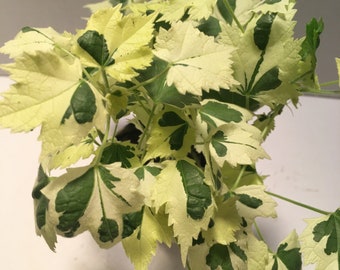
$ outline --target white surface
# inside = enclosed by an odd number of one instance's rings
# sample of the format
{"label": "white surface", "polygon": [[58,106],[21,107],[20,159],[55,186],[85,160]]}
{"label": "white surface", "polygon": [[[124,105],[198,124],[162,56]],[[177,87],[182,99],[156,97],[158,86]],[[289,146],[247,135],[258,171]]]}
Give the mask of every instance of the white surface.
{"label": "white surface", "polygon": [[[72,239],[59,238],[56,254],[50,251],[42,238],[35,236],[31,192],[36,176],[40,146],[36,139],[38,135],[36,131],[26,134],[11,134],[6,130],[0,130],[0,214],[1,218],[0,227],[1,238],[0,245],[0,254],[1,268],[8,270],[61,270],[98,270],[133,269],[126,258],[120,245],[107,251],[99,249],[89,235],[85,234]],[[270,191],[310,204],[325,210],[332,211],[339,207],[340,173],[340,129],[339,125],[340,113],[340,99],[329,99],[306,97],[302,97],[300,101],[301,105],[298,110],[285,110],[276,123],[277,128],[270,136],[264,146],[272,159],[260,162],[259,170],[262,174],[270,175],[266,181]],[[305,225],[300,216],[313,218],[316,214],[278,200],[279,204],[278,211],[279,217],[275,220],[264,220],[260,222],[265,238],[273,248],[294,228],[300,233]],[[167,270],[179,269],[178,250],[174,249],[169,253],[162,250],[150,269],[160,269]],[[0,92],[6,90],[10,81],[5,77],[0,77]]]}

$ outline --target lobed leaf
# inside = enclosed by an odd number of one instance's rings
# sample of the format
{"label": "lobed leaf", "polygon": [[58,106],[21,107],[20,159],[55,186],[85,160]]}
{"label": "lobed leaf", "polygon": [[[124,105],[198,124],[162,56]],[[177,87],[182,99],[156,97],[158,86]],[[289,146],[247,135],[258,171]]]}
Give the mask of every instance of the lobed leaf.
{"label": "lobed leaf", "polygon": [[339,267],[340,255],[340,239],[339,235],[340,231],[340,210],[338,209],[333,213],[318,218],[306,219],[307,226],[300,236],[301,246],[301,250],[303,254],[304,262],[306,264],[316,263],[315,270],[328,269],[336,269]]}
{"label": "lobed leaf", "polygon": [[[124,215],[136,212],[141,209],[143,201],[143,197],[137,193],[138,179],[131,171],[120,167],[118,162],[110,165],[104,166],[89,167],[70,169],[67,174],[61,176],[53,181],[42,190],[43,194],[50,200],[50,207],[48,215],[48,220],[54,224],[59,234],[68,237],[76,236],[86,230],[90,231],[99,246],[107,248],[110,247],[122,239],[124,230]],[[126,223],[125,221],[125,237],[126,235]]]}
{"label": "lobed leaf", "polygon": [[174,84],[181,94],[189,93],[200,96],[202,95],[202,90],[216,89],[217,90],[221,87],[228,88],[235,84],[239,83],[234,80],[232,72],[230,59],[233,47],[220,44],[215,42],[213,38],[205,35],[197,29],[193,27],[192,23],[188,22],[178,22],[173,24],[168,31],[161,29],[156,41],[154,53],[157,57],[166,61],[171,65],[167,77],[167,84],[170,85]]}

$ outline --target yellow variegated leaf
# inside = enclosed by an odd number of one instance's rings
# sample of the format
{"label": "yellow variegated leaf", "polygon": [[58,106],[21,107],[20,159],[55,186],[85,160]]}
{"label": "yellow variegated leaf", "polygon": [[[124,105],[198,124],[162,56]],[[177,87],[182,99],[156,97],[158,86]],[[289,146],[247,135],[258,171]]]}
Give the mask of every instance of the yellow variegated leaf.
{"label": "yellow variegated leaf", "polygon": [[230,59],[232,51],[235,49],[231,46],[223,45],[215,42],[213,37],[206,36],[193,26],[191,22],[178,22],[173,24],[170,30],[160,29],[155,46],[154,54],[158,57],[170,63],[171,65],[167,77],[167,84],[170,85],[174,84],[180,93],[184,94],[187,92],[197,95],[201,95],[203,90],[213,89],[217,90],[221,87],[225,88],[229,88],[233,85],[238,83],[233,77],[233,73],[231,67],[232,63]]}
{"label": "yellow variegated leaf", "polygon": [[132,235],[122,240],[123,246],[127,255],[133,263],[136,270],[143,270],[147,269],[150,262],[153,256],[155,255],[157,247],[159,243],[164,243],[170,247],[172,239],[172,232],[171,228],[167,224],[167,216],[163,214],[156,214],[152,213],[150,209],[146,207],[143,215],[141,227],[135,231]]}
{"label": "yellow variegated leaf", "polygon": [[124,215],[140,211],[143,204],[143,196],[137,192],[139,182],[135,174],[130,170],[122,168],[119,163],[115,163],[105,166],[87,167],[68,169],[66,174],[54,179],[45,187],[40,191],[46,196],[49,201],[49,210],[47,214],[47,221],[53,223],[59,235],[70,237],[75,236],[85,231],[89,231],[100,247],[105,248],[111,247],[122,239],[122,235],[124,231]]}
{"label": "yellow variegated leaf", "polygon": [[0,48],[0,53],[8,54],[11,58],[15,58],[21,55],[26,54],[30,54],[34,55],[37,51],[46,53],[50,52],[58,46],[65,49],[69,49],[71,44],[72,36],[71,34],[67,33],[60,34],[50,27],[48,28],[31,28],[27,30],[23,30],[17,34],[13,40],[6,42],[4,46]]}
{"label": "yellow variegated leaf", "polygon": [[[121,5],[118,5],[113,8],[102,9],[96,12],[90,17],[86,28],[78,34],[80,36],[87,31],[96,31],[104,37],[110,56],[114,59],[114,63],[105,67],[105,69],[111,77],[119,81],[129,80],[138,75],[135,69],[143,69],[150,65],[153,55],[148,45],[153,36],[153,24],[155,17],[155,15],[144,16],[131,14],[123,17],[123,15],[120,11]],[[99,64],[84,50],[77,44],[74,48],[74,53],[79,56],[82,62],[83,63],[88,66],[99,66]]]}
{"label": "yellow variegated leaf", "polygon": [[[165,210],[169,216],[168,225],[173,227],[174,233],[174,237],[176,237],[181,249],[182,262],[185,263],[189,247],[192,245],[193,238],[197,239],[201,230],[207,230],[209,223],[214,211],[214,206],[212,202],[205,210],[203,217],[199,219],[193,219],[189,214],[187,206],[188,195],[183,183],[183,177],[177,167],[177,161],[169,161],[164,163],[165,167],[157,179],[152,197],[154,203],[154,207],[158,209],[165,205]],[[199,188],[197,188],[196,192],[199,192]]]}
{"label": "yellow variegated leaf", "polygon": [[213,13],[216,0],[195,0],[191,1],[175,0],[167,1],[158,0],[154,1],[145,1],[142,3],[134,3],[129,5],[129,7],[133,12],[138,13],[144,13],[149,10],[153,10],[162,14],[161,18],[158,20],[162,21],[175,22],[179,20],[188,12],[189,17],[191,20],[195,20],[208,19]]}
{"label": "yellow variegated leaf", "polygon": [[0,114],[0,125],[4,127],[10,128],[15,132],[28,131],[40,125],[47,120],[52,123],[60,123],[65,112],[70,104],[70,100],[76,88],[79,84],[82,72],[80,62],[74,59],[63,58],[53,52],[45,53],[37,52],[33,55],[25,53],[17,59],[15,63],[4,65],[1,67],[11,73],[11,79],[16,82],[9,90],[3,94],[3,98],[0,102],[1,109]]}
{"label": "yellow variegated leaf", "polygon": [[270,158],[260,145],[262,141],[259,130],[253,126],[243,123],[236,124],[234,123],[229,124],[225,124],[221,126],[213,132],[209,146],[210,152],[215,162],[216,162],[221,169],[226,161],[232,166],[237,166],[238,164],[247,165],[254,164],[259,158]]}
{"label": "yellow variegated leaf", "polygon": [[304,230],[300,236],[301,246],[301,251],[303,255],[303,260],[304,264],[315,264],[315,270],[328,270],[339,269],[340,266],[339,257],[340,246],[339,239],[340,210],[339,209],[334,213],[316,218],[305,219],[307,226]]}
{"label": "yellow variegated leaf", "polygon": [[299,241],[298,236],[295,230],[294,230],[280,243],[276,254],[270,254],[269,260],[268,264],[265,269],[268,270],[276,269],[280,270],[301,269],[302,263],[301,255],[300,250],[300,245]]}
{"label": "yellow variegated leaf", "polygon": [[224,202],[218,202],[216,206],[216,212],[213,218],[214,226],[203,232],[202,234],[205,240],[208,245],[212,245],[216,243],[227,245],[236,240],[235,236],[235,232],[240,228],[241,221],[240,217],[236,208],[235,199],[231,199]]}
{"label": "yellow variegated leaf", "polygon": [[277,216],[275,208],[277,204],[272,198],[272,197],[265,192],[265,187],[262,185],[251,185],[247,186],[242,186],[236,189],[235,190],[235,194],[240,197],[236,204],[238,211],[240,216],[245,218],[251,221],[256,217],[270,217],[274,218]]}
{"label": "yellow variegated leaf", "polygon": [[[340,58],[336,58],[336,62],[338,73],[338,77],[340,78]],[[340,80],[339,81],[339,87],[340,85]]]}

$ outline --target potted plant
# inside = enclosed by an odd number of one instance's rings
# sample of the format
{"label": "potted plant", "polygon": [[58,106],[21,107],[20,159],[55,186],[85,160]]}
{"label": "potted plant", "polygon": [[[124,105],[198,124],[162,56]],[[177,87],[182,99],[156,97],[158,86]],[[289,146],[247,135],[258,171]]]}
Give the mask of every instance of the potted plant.
{"label": "potted plant", "polygon": [[[37,181],[32,193],[34,200],[37,233],[43,236],[50,248],[54,251],[57,235],[72,237],[88,230],[101,248],[110,248],[120,241],[136,269],[146,269],[159,243],[179,245],[183,265],[190,269],[301,269],[302,264],[316,264],[316,269],[337,269],[339,265],[339,243],[340,209],[329,213],[267,191],[263,178],[256,170],[257,160],[269,157],[261,145],[274,128],[275,119],[286,106],[296,106],[300,94],[306,92],[321,92],[316,73],[316,52],[323,27],[322,20],[312,19],[306,28],[306,36],[301,39],[294,38],[294,0],[239,1],[233,0],[167,1],[123,1],[104,1],[89,6],[93,12],[85,28],[74,34],[57,32],[50,28],[25,27],[14,39],[6,43],[0,50],[15,61],[1,66],[15,82],[0,100],[0,125],[15,132],[26,132],[39,127],[42,146]],[[283,240],[276,251],[270,250],[261,236],[261,231],[256,221],[257,217],[275,217],[276,197],[283,199],[318,212],[321,216],[309,221],[304,232],[300,236],[294,231]]]}

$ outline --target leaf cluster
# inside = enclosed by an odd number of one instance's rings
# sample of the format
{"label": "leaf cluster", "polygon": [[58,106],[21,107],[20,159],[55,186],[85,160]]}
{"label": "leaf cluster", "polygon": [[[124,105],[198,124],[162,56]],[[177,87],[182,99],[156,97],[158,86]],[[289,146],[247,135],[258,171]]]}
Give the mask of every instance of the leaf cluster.
{"label": "leaf cluster", "polygon": [[[16,132],[26,132],[41,127],[39,139],[42,143],[39,173],[33,193],[37,229],[37,233],[43,236],[51,249],[55,250],[56,236],[72,237],[88,230],[100,247],[109,248],[121,241],[127,254],[137,269],[147,269],[158,243],[179,244],[183,264],[193,269],[300,269],[302,264],[301,251],[307,256],[306,263],[318,263],[320,269],[325,269],[320,261],[326,258],[332,266],[339,264],[339,212],[318,223],[311,222],[306,233],[306,244],[300,249],[299,236],[293,231],[279,246],[277,252],[270,251],[264,241],[254,231],[257,217],[276,217],[275,202],[265,189],[262,176],[256,170],[257,160],[269,157],[261,145],[275,126],[274,122],[285,106],[296,105],[301,92],[319,88],[315,73],[316,61],[315,54],[323,27],[322,21],[312,20],[307,27],[306,38],[294,39],[294,1],[283,0],[269,1],[218,0],[170,1],[155,0],[147,1],[107,1],[89,6],[93,12],[85,28],[74,34],[57,32],[50,28],[36,28],[26,27],[12,40],[6,43],[0,50],[12,58],[14,63],[1,65],[15,83],[2,96],[0,103],[0,125]],[[319,250],[324,248],[322,255],[314,255],[308,241],[313,241]],[[66,169],[61,176],[54,176],[54,171]]]}

